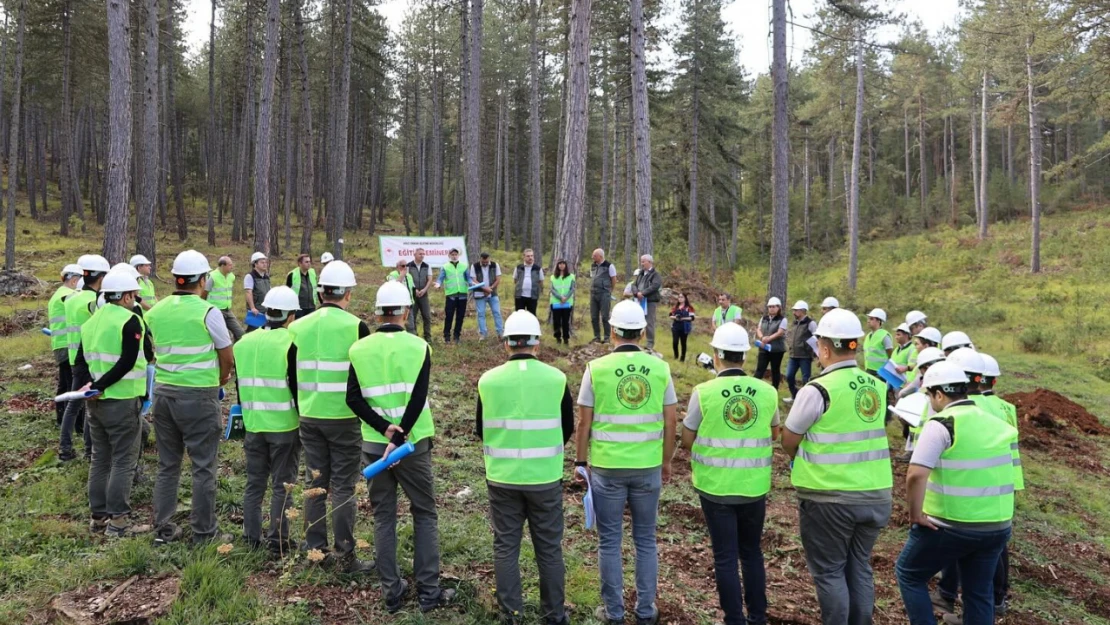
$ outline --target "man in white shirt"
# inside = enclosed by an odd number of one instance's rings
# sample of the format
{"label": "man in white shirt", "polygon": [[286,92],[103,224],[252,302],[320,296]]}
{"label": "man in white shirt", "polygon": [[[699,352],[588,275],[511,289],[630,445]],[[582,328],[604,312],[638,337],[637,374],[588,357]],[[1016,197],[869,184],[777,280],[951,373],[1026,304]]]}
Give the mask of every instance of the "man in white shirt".
{"label": "man in white shirt", "polygon": [[533,249],[526,249],[523,253],[523,262],[516,267],[513,274],[515,293],[515,310],[527,310],[533,314],[536,314],[538,299],[543,290],[544,273],[542,268],[535,264],[535,258]]}
{"label": "man in white shirt", "polygon": [[472,266],[470,276],[471,286],[482,284],[486,285],[472,291],[476,307],[479,333],[482,340],[487,339],[486,310],[488,306],[492,313],[497,337],[501,338],[503,331],[503,322],[500,307],[500,302],[497,290],[502,273],[498,263],[491,261],[489,252],[481,252],[480,261]]}

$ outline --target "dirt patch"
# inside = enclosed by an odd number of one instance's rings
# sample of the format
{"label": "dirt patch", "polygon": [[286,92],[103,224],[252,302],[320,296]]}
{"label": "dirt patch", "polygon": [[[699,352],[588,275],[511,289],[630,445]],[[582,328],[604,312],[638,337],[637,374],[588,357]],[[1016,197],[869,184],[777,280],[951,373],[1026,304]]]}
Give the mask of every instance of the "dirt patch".
{"label": "dirt patch", "polygon": [[34,308],[36,309],[22,309],[17,311],[11,315],[0,320],[0,336],[9,336],[35,328],[45,327],[47,321],[44,309]]}
{"label": "dirt patch", "polygon": [[45,396],[38,392],[32,391],[14,393],[3,405],[3,410],[11,414],[20,414],[25,413],[44,414],[54,411],[54,403],[51,398]]}
{"label": "dirt patch", "polygon": [[180,590],[178,577],[167,577],[147,578],[133,577],[123,582],[115,581],[104,582],[60,595],[53,600],[52,606],[61,621],[81,625],[97,625],[120,624],[136,625],[152,622],[167,611],[176,599]]}
{"label": "dirt patch", "polygon": [[47,285],[31,275],[6,270],[0,272],[0,295],[13,296],[18,296],[33,295],[37,293],[34,293]]}
{"label": "dirt patch", "polygon": [[1044,431],[1057,432],[1071,428],[1090,435],[1102,435],[1110,433],[1109,429],[1084,407],[1053,391],[1041,388],[1028,393],[1013,393],[1003,398],[1016,406],[1019,421]]}

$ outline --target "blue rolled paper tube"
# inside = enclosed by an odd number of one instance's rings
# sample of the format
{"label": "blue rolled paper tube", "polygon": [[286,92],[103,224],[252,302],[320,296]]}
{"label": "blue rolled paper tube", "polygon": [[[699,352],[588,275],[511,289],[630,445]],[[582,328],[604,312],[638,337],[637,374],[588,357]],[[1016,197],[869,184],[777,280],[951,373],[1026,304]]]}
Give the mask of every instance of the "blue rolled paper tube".
{"label": "blue rolled paper tube", "polygon": [[365,479],[371,479],[381,472],[414,452],[415,448],[411,442],[407,442],[401,446],[398,447],[386,457],[381,458],[363,469],[362,474]]}
{"label": "blue rolled paper tube", "polygon": [[41,328],[42,333],[47,336],[52,336],[52,330],[49,328],[44,328]]}

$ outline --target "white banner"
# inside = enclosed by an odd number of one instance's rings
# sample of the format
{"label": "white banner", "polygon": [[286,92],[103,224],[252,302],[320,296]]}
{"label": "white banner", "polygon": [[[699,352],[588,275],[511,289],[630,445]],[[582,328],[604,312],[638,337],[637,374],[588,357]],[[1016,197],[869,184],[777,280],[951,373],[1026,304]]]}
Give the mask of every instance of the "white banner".
{"label": "white banner", "polygon": [[379,235],[379,248],[383,267],[394,267],[399,260],[412,261],[417,248],[423,248],[425,255],[424,262],[434,268],[440,268],[449,262],[449,253],[452,248],[460,251],[460,263],[468,264],[465,240],[464,236],[434,237],[419,237],[389,236]]}

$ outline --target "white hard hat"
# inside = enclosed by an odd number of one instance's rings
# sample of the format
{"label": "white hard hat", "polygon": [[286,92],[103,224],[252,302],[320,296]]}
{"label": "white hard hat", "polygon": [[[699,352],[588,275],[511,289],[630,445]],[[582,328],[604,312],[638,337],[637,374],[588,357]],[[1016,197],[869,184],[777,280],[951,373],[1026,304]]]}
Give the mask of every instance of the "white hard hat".
{"label": "white hard hat", "polygon": [[817,327],[816,336],[831,339],[857,339],[865,335],[859,318],[849,310],[836,308],[823,316]]}
{"label": "white hard hat", "polygon": [[609,321],[611,326],[623,330],[637,330],[644,329],[647,325],[646,316],[644,311],[639,304],[630,300],[625,300],[618,303],[613,307]]}
{"label": "white hard hat", "polygon": [[804,310],[808,311],[809,307],[808,303],[803,300],[799,300],[793,305],[793,310]]}
{"label": "white hard hat", "polygon": [[896,332],[902,332],[908,335],[912,334],[909,327],[905,322],[896,327]]}
{"label": "white hard hat", "polygon": [[777,306],[782,307],[781,300],[777,297],[772,297],[768,300],[767,305],[768,307],[773,306]]}
{"label": "white hard hat", "polygon": [[924,313],[918,310],[913,310],[906,314],[905,320],[907,325],[912,326],[912,325],[926,321],[927,317]]}
{"label": "white hard hat", "polygon": [[80,276],[83,274],[83,269],[79,265],[75,264],[68,264],[61,270],[61,276],[64,278],[69,275],[73,275]]}
{"label": "white hard hat", "polygon": [[328,252],[324,252],[321,256],[320,261],[322,263],[328,263],[333,261],[334,257],[332,253]]}
{"label": "white hard hat", "polygon": [[268,291],[262,303],[262,308],[285,311],[294,311],[300,309],[299,296],[292,288],[283,285],[275,287]]}
{"label": "white hard hat", "polygon": [[750,350],[749,336],[746,330],[738,324],[734,323],[726,323],[717,328],[714,333],[710,346],[721,351],[732,352],[745,352]]}
{"label": "white hard hat", "polygon": [[[385,309],[411,306],[412,302],[409,290],[406,285],[396,281],[388,280],[379,287],[376,295],[375,306],[378,311]],[[325,271],[333,265],[329,264]]]}
{"label": "white hard hat", "polygon": [[972,343],[967,334],[961,331],[953,331],[944,335],[940,345],[943,351],[947,351],[964,347],[973,347]]}
{"label": "white hard hat", "polygon": [[174,261],[171,269],[171,273],[176,276],[192,276],[209,273],[211,268],[206,257],[201,253],[195,250],[187,250],[178,254]]}
{"label": "white hard hat", "polygon": [[947,387],[953,385],[966,385],[969,381],[963,370],[956,364],[949,362],[940,362],[929,368],[925,374],[922,383],[923,388],[930,389]]}
{"label": "white hard hat", "polygon": [[941,343],[942,338],[939,330],[931,326],[925,328],[915,335],[914,336],[930,341],[938,345]]}
{"label": "white hard hat", "polygon": [[99,255],[90,254],[88,255],[83,255],[78,259],[77,264],[83,271],[106,273],[110,271],[111,267],[110,263],[104,257]]}
{"label": "white hard hat", "polygon": [[260,252],[255,252],[250,256],[250,261],[252,265],[260,260],[267,259],[267,257],[264,253]]}
{"label": "white hard hat", "polygon": [[137,280],[141,275],[135,267],[128,263],[119,263],[111,267],[111,272],[119,271],[130,275]]}
{"label": "white hard hat", "polygon": [[986,368],[983,360],[979,354],[972,349],[968,348],[961,348],[956,350],[947,356],[946,360],[961,367],[966,374],[982,374]]}
{"label": "white hard hat", "polygon": [[822,301],[821,306],[823,308],[838,308],[841,306],[836,298],[831,296],[826,298]]}
{"label": "white hard hat", "polygon": [[979,353],[980,356],[984,364],[984,369],[982,372],[984,376],[994,378],[999,377],[1001,373],[998,361],[993,357],[987,354]]}
{"label": "white hard hat", "polygon": [[125,293],[139,290],[140,288],[136,278],[128,272],[120,270],[113,270],[108,273],[102,281],[100,291],[103,293]]}
{"label": "white hard hat", "polygon": [[147,264],[153,264],[143,255],[139,254],[131,257],[129,264],[134,267]]}
{"label": "white hard hat", "polygon": [[886,322],[887,320],[887,315],[884,310],[875,307],[872,311],[868,313],[868,317],[880,319],[881,321]]}
{"label": "white hard hat", "polygon": [[318,283],[320,286],[337,287],[343,287],[348,288],[356,285],[355,274],[349,265],[343,261],[333,261],[323,268],[320,274]]}
{"label": "white hard hat", "polygon": [[530,312],[526,310],[518,310],[510,315],[505,321],[503,333],[503,336],[508,337],[518,336],[537,337],[541,336],[541,325],[538,319]]}
{"label": "white hard hat", "polygon": [[929,347],[922,350],[917,357],[917,365],[919,368],[931,365],[938,362],[945,360],[945,355],[939,348]]}

